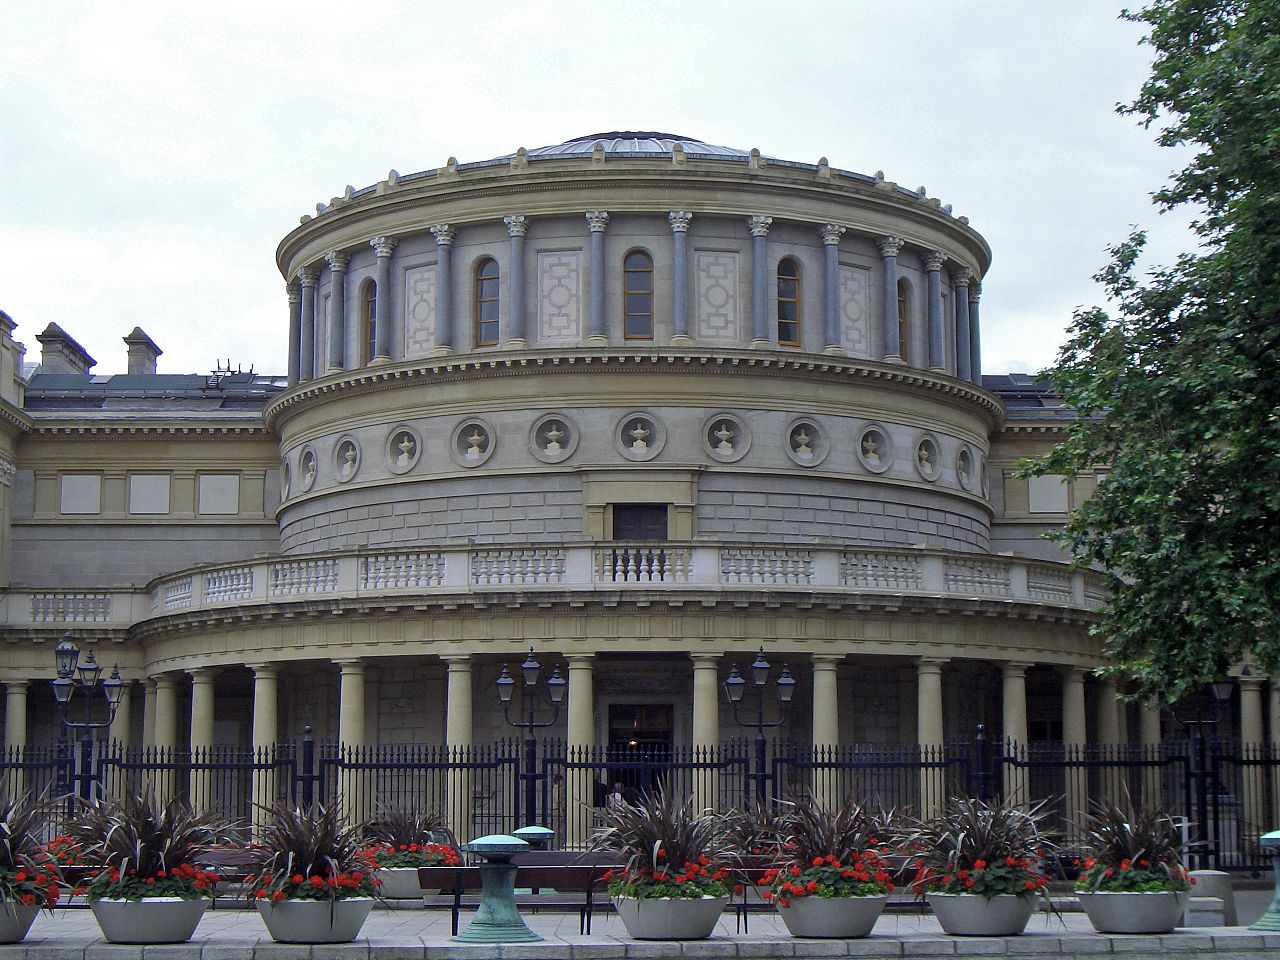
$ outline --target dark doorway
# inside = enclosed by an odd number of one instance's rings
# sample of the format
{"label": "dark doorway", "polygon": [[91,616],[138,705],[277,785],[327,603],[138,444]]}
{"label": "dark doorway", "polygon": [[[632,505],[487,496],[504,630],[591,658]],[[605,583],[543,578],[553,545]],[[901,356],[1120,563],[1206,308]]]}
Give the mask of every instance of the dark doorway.
{"label": "dark doorway", "polygon": [[621,784],[625,798],[632,802],[643,792],[651,791],[659,785],[672,757],[674,707],[670,704],[611,704],[608,709],[608,761],[610,785]]}

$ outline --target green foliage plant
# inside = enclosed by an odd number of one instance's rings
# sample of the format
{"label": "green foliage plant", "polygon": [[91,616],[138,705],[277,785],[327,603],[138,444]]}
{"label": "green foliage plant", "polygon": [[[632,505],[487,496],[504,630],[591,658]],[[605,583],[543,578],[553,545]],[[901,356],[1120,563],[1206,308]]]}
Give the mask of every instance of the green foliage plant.
{"label": "green foliage plant", "polygon": [[1086,835],[1083,858],[1075,887],[1078,892],[1176,892],[1190,890],[1194,882],[1183,862],[1185,845],[1174,819],[1166,812],[1137,807],[1127,800],[1123,806],[1095,800],[1085,820]]}
{"label": "green foliage plant", "polygon": [[876,833],[876,821],[852,797],[831,811],[811,797],[802,797],[786,807],[780,819],[783,840],[774,863],[762,876],[765,898],[788,907],[793,899],[811,896],[825,899],[887,895],[895,888],[883,857],[888,853]]}
{"label": "green foliage plant", "polygon": [[344,820],[337,808],[320,804],[301,806],[278,804],[273,809],[260,841],[264,854],[262,869],[249,883],[249,898],[274,903],[290,900],[336,901],[345,899],[374,896],[380,883],[363,855],[364,847],[359,829]]}
{"label": "green foliage plant", "polygon": [[39,905],[51,910],[58,902],[60,876],[58,865],[43,845],[44,828],[47,821],[47,805],[35,799],[30,792],[14,798],[0,795],[0,909],[7,904]]}
{"label": "green foliage plant", "polygon": [[1149,702],[1174,702],[1248,659],[1262,675],[1280,671],[1280,28],[1280,0],[1158,0],[1122,17],[1147,27],[1153,67],[1137,98],[1118,112],[1158,126],[1160,145],[1193,149],[1193,159],[1153,196],[1160,210],[1191,209],[1198,249],[1144,275],[1139,265],[1147,235],[1139,229],[1110,249],[1111,261],[1097,276],[1114,308],[1079,309],[1053,366],[1044,373],[1076,414],[1058,447],[1023,468],[1031,476],[1106,472],[1094,496],[1078,506],[1057,537],[1080,563],[1102,569],[1111,591],[1098,626],[1115,678],[1133,682],[1132,695]]}
{"label": "green foliage plant", "polygon": [[414,868],[426,866],[453,866],[461,863],[456,842],[442,813],[436,810],[426,811],[409,810],[393,807],[384,807],[377,818],[366,827],[367,842],[362,854],[367,862],[379,868]]}

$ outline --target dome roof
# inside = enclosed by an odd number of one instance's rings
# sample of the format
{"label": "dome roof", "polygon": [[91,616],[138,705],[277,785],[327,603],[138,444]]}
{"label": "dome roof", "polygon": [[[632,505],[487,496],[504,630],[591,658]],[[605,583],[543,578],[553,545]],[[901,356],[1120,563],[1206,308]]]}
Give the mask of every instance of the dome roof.
{"label": "dome roof", "polygon": [[531,158],[548,158],[562,156],[579,156],[592,154],[596,143],[602,143],[605,154],[626,155],[648,155],[671,154],[675,144],[679,143],[687,155],[744,158],[750,156],[748,151],[730,147],[708,144],[700,140],[669,133],[650,131],[611,131],[582,136],[558,144],[529,149],[526,154]]}

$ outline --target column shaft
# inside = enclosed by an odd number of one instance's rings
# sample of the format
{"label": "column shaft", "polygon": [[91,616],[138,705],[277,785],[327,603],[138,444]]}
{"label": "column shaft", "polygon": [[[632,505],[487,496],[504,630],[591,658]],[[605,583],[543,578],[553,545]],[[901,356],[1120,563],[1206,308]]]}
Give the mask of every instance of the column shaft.
{"label": "column shaft", "polygon": [[[393,237],[375,237],[369,243],[375,248],[376,260],[375,273],[374,336],[375,360],[389,360],[391,356],[392,332],[393,323],[391,312],[391,257],[397,242]],[[359,339],[364,338],[362,332]]]}
{"label": "column shaft", "polygon": [[[176,677],[169,674],[160,674],[155,679],[155,722],[154,735],[156,752],[160,760],[173,760],[177,746],[177,700]],[[160,771],[155,778],[155,790],[157,799],[163,803],[173,795],[176,786],[172,771]]]}
{"label": "column shaft", "polygon": [[968,286],[971,272],[968,268],[962,268],[955,273],[955,288],[954,293],[956,336],[956,375],[959,380],[971,380],[971,358]]}
{"label": "column shaft", "polygon": [[839,760],[840,732],[839,727],[840,705],[838,685],[838,665],[844,657],[828,655],[813,655],[812,743],[814,750],[814,775],[811,787],[814,797],[828,810],[836,808],[841,799],[840,772],[835,763]]}
{"label": "column shaft", "polygon": [[[336,661],[340,671],[339,744],[343,754],[354,759],[362,758],[365,742],[365,664],[361,659]],[[348,769],[343,771],[339,783],[339,801],[344,815],[350,822],[359,823],[364,819],[365,801],[361,771]]]}
{"label": "column shaft", "polygon": [[[1162,727],[1159,707],[1154,707],[1143,704],[1139,717],[1142,760],[1153,761],[1159,758],[1161,752],[1162,736]],[[1144,807],[1163,807],[1162,773],[1159,767],[1154,765],[1146,768],[1142,780],[1142,793],[1140,798],[1136,798]]]}
{"label": "column shaft", "polygon": [[941,267],[946,258],[940,251],[932,251],[925,258],[928,282],[928,362],[931,369],[940,370],[945,369],[945,356],[942,308]]}
{"label": "column shaft", "polygon": [[1080,821],[1088,803],[1088,788],[1087,771],[1078,763],[1084,759],[1084,750],[1087,740],[1084,682],[1085,670],[1073,667],[1063,671],[1062,706],[1063,740],[1069,762],[1074,761],[1077,765],[1068,767],[1066,773],[1065,818],[1069,835]]}
{"label": "column shaft", "polygon": [[980,285],[975,282],[970,286],[969,301],[969,334],[970,356],[970,373],[972,382],[980,386],[982,373],[981,366],[980,333],[979,307]]}
{"label": "column shaft", "polygon": [[446,689],[446,719],[445,742],[454,765],[448,772],[446,809],[449,825],[460,841],[465,842],[474,837],[472,826],[473,801],[470,771],[461,765],[472,758],[470,752],[473,740],[473,713],[472,709],[473,689],[472,662],[469,654],[442,656],[447,668]]}
{"label": "column shaft", "polygon": [[430,229],[436,239],[437,259],[436,321],[435,349],[437,353],[446,354],[453,352],[455,340],[455,324],[453,313],[451,251],[455,233],[450,224],[435,224]]}
{"label": "column shaft", "polygon": [[[943,707],[942,660],[923,658],[917,660],[917,739],[922,752],[922,760],[940,760],[944,749],[945,733]],[[926,818],[939,812],[946,799],[945,771],[941,767],[920,770],[920,813]]]}
{"label": "column shaft", "polygon": [[748,219],[748,224],[752,237],[752,339],[751,346],[757,348],[765,348],[772,345],[776,331],[771,334],[768,319],[768,290],[769,278],[767,248],[767,234],[772,221],[772,217],[760,216],[753,216]]}
{"label": "column shaft", "polygon": [[346,321],[346,296],[345,279],[350,257],[335,251],[328,254],[326,258],[330,268],[330,287],[329,314],[327,320],[327,371],[341,371],[345,365]]}
{"label": "column shaft", "polygon": [[108,742],[114,742],[123,749],[128,750],[131,746],[131,718],[133,697],[132,692],[132,682],[126,681],[122,690],[122,694],[108,734]]}
{"label": "column shaft", "polygon": [[524,216],[509,216],[504,218],[509,232],[508,302],[507,335],[507,346],[512,349],[524,349],[527,345],[526,318],[525,240],[528,227],[528,218]]}
{"label": "column shaft", "polygon": [[1266,792],[1266,771],[1261,762],[1266,754],[1262,694],[1263,679],[1258,677],[1241,677],[1239,681],[1240,699],[1240,737],[1242,758],[1258,762],[1243,764],[1243,805],[1245,837],[1240,838],[1245,845],[1244,849],[1251,849],[1261,835],[1273,829],[1275,825],[1268,825],[1268,806]]}
{"label": "column shaft", "polygon": [[288,384],[292,386],[298,384],[300,364],[301,308],[301,291],[295,284],[291,283],[286,285],[289,308],[288,349]]}
{"label": "column shaft", "polygon": [[[274,762],[279,737],[278,724],[278,667],[273,664],[249,664],[254,674],[251,739],[255,762],[261,764]],[[260,835],[269,817],[268,810],[277,800],[277,779],[275,769],[257,769],[254,774],[252,789],[254,808],[252,815],[255,833]]]}
{"label": "column shaft", "polygon": [[156,690],[155,681],[151,679],[143,680],[143,748],[150,751],[156,746],[155,735],[155,722]]}
{"label": "column shaft", "polygon": [[671,211],[667,216],[672,229],[673,254],[672,277],[672,320],[673,326],[672,345],[688,345],[692,343],[689,331],[688,302],[688,252],[687,236],[692,214],[686,211]]}
{"label": "column shaft", "polygon": [[558,842],[572,848],[582,848],[590,838],[594,826],[592,812],[593,782],[591,762],[595,752],[594,654],[573,654],[566,657],[568,666],[568,712],[566,729],[570,764],[578,763],[583,766],[569,766],[565,782],[551,792],[553,824],[546,824],[556,831]]}
{"label": "column shaft", "polygon": [[896,237],[883,237],[876,241],[882,255],[883,294],[882,315],[882,334],[883,348],[882,355],[884,359],[897,360],[902,359],[898,325],[897,292],[897,255],[904,241]]}
{"label": "column shaft", "polygon": [[[214,738],[214,685],[215,671],[211,668],[199,668],[191,671],[192,685],[190,729],[190,749],[192,762],[196,764],[209,764]],[[189,799],[193,806],[200,810],[210,809],[212,783],[209,769],[192,769],[190,774]]]}
{"label": "column shaft", "polygon": [[[720,654],[691,654],[693,689],[692,743],[696,761],[711,760],[720,746],[719,681]],[[695,771],[693,789],[696,803],[700,809],[715,808],[717,804],[717,779],[713,769],[708,768]]]}
{"label": "column shaft", "polygon": [[300,308],[299,366],[298,382],[306,382],[315,377],[314,362],[315,331],[314,327],[315,315],[315,290],[317,275],[313,268],[303,268],[297,273],[301,299]]}
{"label": "column shaft", "polygon": [[588,211],[586,215],[590,237],[589,291],[588,306],[589,335],[588,342],[594,345],[605,345],[609,342],[605,309],[605,283],[607,267],[605,261],[604,233],[607,225],[609,214],[605,211]]}
{"label": "column shaft", "polygon": [[[1002,754],[1025,760],[1028,737],[1028,727],[1026,689],[1026,670],[1029,664],[1010,662],[1001,665],[1002,677],[1002,729],[1004,742]],[[1005,792],[1006,798],[1025,805],[1031,801],[1025,768],[1006,765]]]}
{"label": "column shaft", "polygon": [[824,354],[843,354],[840,324],[839,241],[846,228],[833,224],[825,224],[820,231],[824,246]]}
{"label": "column shaft", "polygon": [[[12,762],[19,760],[27,745],[27,727],[28,681],[23,679],[5,681],[5,719],[4,748],[5,760]],[[20,767],[15,767],[10,770],[8,778],[11,798],[19,796],[25,791],[25,771]]]}

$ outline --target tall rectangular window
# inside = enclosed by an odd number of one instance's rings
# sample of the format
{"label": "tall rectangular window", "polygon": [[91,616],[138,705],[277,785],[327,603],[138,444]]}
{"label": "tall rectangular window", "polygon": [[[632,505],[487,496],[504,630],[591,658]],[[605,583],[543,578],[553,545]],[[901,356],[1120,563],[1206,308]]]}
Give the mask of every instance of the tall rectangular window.
{"label": "tall rectangular window", "polygon": [[500,285],[498,264],[493,258],[487,258],[478,265],[475,283],[475,346],[492,346],[498,344],[500,335],[499,322],[499,291]]}
{"label": "tall rectangular window", "polygon": [[636,250],[627,254],[624,260],[624,338],[652,340],[654,333],[653,276],[653,261],[646,252]]}

